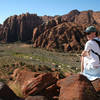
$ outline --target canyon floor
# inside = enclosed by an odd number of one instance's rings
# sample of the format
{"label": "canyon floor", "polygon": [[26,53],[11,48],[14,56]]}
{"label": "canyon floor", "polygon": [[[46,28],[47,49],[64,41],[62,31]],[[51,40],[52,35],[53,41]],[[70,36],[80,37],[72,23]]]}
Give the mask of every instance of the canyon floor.
{"label": "canyon floor", "polygon": [[[8,78],[5,77],[7,76],[13,73],[13,70],[17,68],[16,63],[20,63],[22,65],[27,65],[30,69],[32,66],[33,65],[45,65],[51,68],[54,67],[58,67],[61,71],[68,72],[76,73],[80,72],[80,54],[81,52],[74,51],[68,52],[54,52],[39,48],[35,48],[31,45],[33,44],[28,44],[17,42],[16,43],[0,44],[0,74],[2,77],[0,77],[0,79],[4,80],[4,81]],[[3,78],[7,78],[5,79]],[[3,73],[3,76],[2,75]]]}

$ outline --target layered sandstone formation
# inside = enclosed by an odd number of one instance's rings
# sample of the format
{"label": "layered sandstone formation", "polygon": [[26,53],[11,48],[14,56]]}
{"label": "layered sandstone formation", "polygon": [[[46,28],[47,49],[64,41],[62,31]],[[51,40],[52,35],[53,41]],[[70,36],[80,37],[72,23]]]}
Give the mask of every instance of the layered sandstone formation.
{"label": "layered sandstone formation", "polygon": [[67,14],[60,16],[38,16],[35,14],[30,14],[28,13],[20,15],[15,15],[8,18],[4,21],[3,25],[0,25],[0,41],[11,42],[21,41],[24,42],[30,41],[32,42],[34,47],[38,47],[45,48],[51,50],[57,49],[65,51],[70,50],[78,50],[82,49],[86,41],[86,37],[84,34],[84,30],[87,26],[92,25],[96,26],[99,31],[100,31],[100,12],[95,12],[91,10],[81,12],[77,10],[73,10]]}
{"label": "layered sandstone formation", "polygon": [[26,41],[33,39],[32,38],[32,34],[33,28],[41,24],[42,23],[42,19],[35,14],[31,14],[27,13],[26,14],[18,15],[20,16],[15,15],[10,17],[5,20],[2,27],[3,27],[2,31],[3,39],[4,40],[7,42],[14,42],[19,40],[23,42]]}
{"label": "layered sandstone formation", "polygon": [[[37,28],[34,29],[33,34],[33,39],[34,43],[33,45],[34,47],[38,47],[45,48],[50,50],[57,49],[66,51],[67,50],[78,50],[82,49],[85,42],[86,37],[85,39],[84,35],[82,31],[85,30],[81,27],[83,26],[79,26],[75,24],[68,22],[70,23],[63,22],[65,23],[58,24],[53,25],[53,23],[51,26],[49,24],[49,28],[45,26],[44,25],[44,29],[43,31],[43,27],[42,25]],[[53,28],[52,25],[54,26]]]}
{"label": "layered sandstone formation", "polygon": [[[55,50],[55,49],[64,51],[75,50],[81,50],[84,46],[85,42],[87,41],[86,36],[84,33],[84,29],[85,30],[87,26],[92,25],[94,25],[100,33],[100,21],[99,23],[100,19],[99,15],[100,13],[98,12],[93,12],[92,10],[79,12],[78,10],[74,10],[69,13],[65,15],[56,17],[55,18],[48,21],[47,23],[40,25],[33,30],[33,45],[34,47],[38,47],[45,48],[49,50]],[[55,23],[58,21],[60,23]]]}

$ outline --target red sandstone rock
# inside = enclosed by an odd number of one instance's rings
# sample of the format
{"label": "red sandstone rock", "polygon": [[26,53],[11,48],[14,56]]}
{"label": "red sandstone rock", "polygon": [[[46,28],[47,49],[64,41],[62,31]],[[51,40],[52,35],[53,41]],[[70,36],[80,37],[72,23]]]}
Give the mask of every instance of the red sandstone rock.
{"label": "red sandstone rock", "polygon": [[68,77],[67,77],[63,80],[64,81],[60,83],[60,88],[61,86],[60,90],[60,93],[59,100],[98,100],[96,92],[90,81],[84,76],[79,74],[75,75],[72,75]]}
{"label": "red sandstone rock", "polygon": [[16,84],[17,82],[20,86],[22,90],[23,86],[25,83],[26,82],[29,80],[34,78],[38,76],[39,75],[41,74],[37,72],[28,71],[30,70],[24,69],[22,70],[18,68],[17,70],[16,68],[12,76],[15,81]]}
{"label": "red sandstone rock", "polygon": [[92,81],[92,83],[97,93],[100,94],[100,79],[95,79],[97,80]]}
{"label": "red sandstone rock", "polygon": [[28,97],[24,99],[26,100],[48,100],[46,97],[42,96],[28,96]]}
{"label": "red sandstone rock", "polygon": [[57,97],[55,98],[59,97],[60,90],[56,84],[54,84],[50,86],[43,90],[43,93],[40,93],[45,96],[51,100],[53,99],[54,100],[53,98]]}
{"label": "red sandstone rock", "polygon": [[28,80],[26,84],[24,85],[23,90],[23,94],[26,96],[31,95],[29,94],[36,95],[38,93],[39,93],[44,89],[45,89],[49,86],[55,83],[57,83],[55,82],[59,79],[57,79],[58,77],[58,73],[54,72],[56,73],[52,72],[53,73],[49,72],[51,73],[45,73],[40,75],[35,78]]}
{"label": "red sandstone rock", "polygon": [[[36,29],[38,30],[33,32],[34,37],[33,40],[35,40],[33,44],[34,47],[38,47],[45,48],[49,50],[52,50],[57,49],[66,51],[71,50],[78,50],[82,49],[83,45],[84,45],[85,41],[83,37],[83,34],[81,34],[82,27],[72,23],[68,23],[64,22],[66,23],[59,24],[54,27],[52,27],[48,29],[44,28],[44,32],[43,30],[42,32],[43,28],[39,28],[43,26],[38,26],[40,27]],[[80,41],[82,41],[83,39],[83,44],[80,43]],[[39,32],[37,33],[34,32]]]}
{"label": "red sandstone rock", "polygon": [[2,40],[8,42],[14,42],[19,40],[23,42],[27,42],[29,43],[33,41],[33,46],[36,47],[46,48],[47,49],[53,51],[57,49],[65,51],[74,50],[79,50],[83,48],[84,44],[86,41],[86,37],[84,34],[84,30],[87,26],[91,25],[95,25],[98,30],[100,31],[100,16],[99,18],[100,12],[95,12],[91,10],[87,11],[83,11],[81,12],[77,10],[73,10],[67,14],[60,16],[53,16],[55,17],[49,16],[41,16],[43,17],[38,16],[35,14],[30,14],[28,13],[17,16],[17,15],[12,16],[8,18],[4,21],[3,25],[0,25],[0,41]]}
{"label": "red sandstone rock", "polygon": [[27,13],[26,14],[18,15],[20,16],[15,15],[8,18],[4,21],[3,26],[2,33],[3,37],[3,41],[4,40],[7,42],[14,42],[19,40],[23,42],[26,41],[33,39],[32,38],[32,34],[33,28],[34,28],[42,23],[42,19],[35,14],[31,14]]}

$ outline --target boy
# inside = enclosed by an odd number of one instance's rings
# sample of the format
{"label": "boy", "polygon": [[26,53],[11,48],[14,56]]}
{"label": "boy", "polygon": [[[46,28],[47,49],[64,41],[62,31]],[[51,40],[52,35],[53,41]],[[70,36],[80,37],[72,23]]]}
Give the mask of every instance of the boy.
{"label": "boy", "polygon": [[85,76],[91,81],[96,80],[94,79],[100,78],[100,48],[97,42],[96,41],[100,42],[100,40],[96,35],[96,28],[94,26],[90,26],[86,28],[85,33],[87,37],[88,41],[86,42],[84,51],[81,53],[81,73]]}

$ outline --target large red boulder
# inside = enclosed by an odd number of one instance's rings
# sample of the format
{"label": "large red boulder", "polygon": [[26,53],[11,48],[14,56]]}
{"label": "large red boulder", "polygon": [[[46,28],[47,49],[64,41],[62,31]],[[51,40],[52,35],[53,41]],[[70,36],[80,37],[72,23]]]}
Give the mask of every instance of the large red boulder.
{"label": "large red boulder", "polygon": [[20,70],[22,69],[19,68],[17,69],[15,69],[13,73],[12,77],[15,81],[15,83],[19,84],[22,89],[24,84],[24,83],[29,80],[38,76],[40,73],[36,72],[33,72],[27,69]]}
{"label": "large red boulder", "polygon": [[97,93],[100,94],[100,79],[95,79],[97,80],[92,81],[92,83]]}
{"label": "large red boulder", "polygon": [[51,72],[47,73],[41,74],[35,78],[29,80],[24,84],[23,89],[23,93],[25,96],[25,97],[31,94],[34,95],[39,94],[37,93],[44,92],[42,91],[51,85],[57,82],[58,78],[58,73],[54,72]]}
{"label": "large red boulder", "polygon": [[96,92],[92,84],[91,83],[85,76],[79,74],[75,75],[77,74],[73,75],[72,75],[64,79],[63,80],[59,85],[61,88],[60,89],[60,93],[59,100],[98,100]]}

